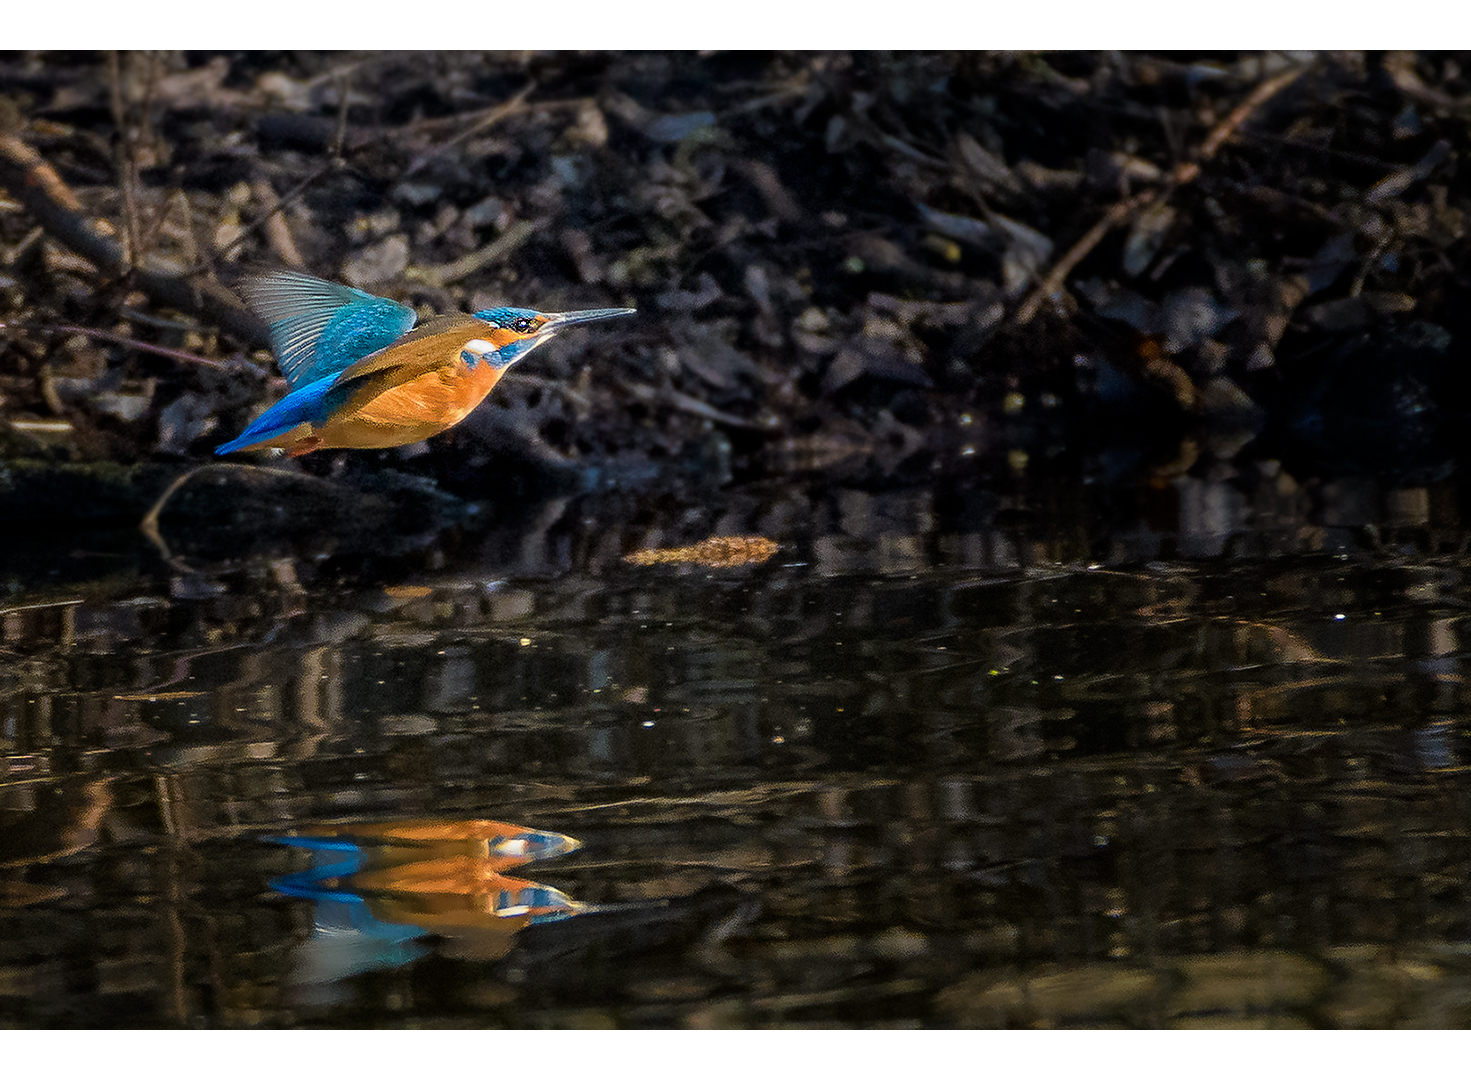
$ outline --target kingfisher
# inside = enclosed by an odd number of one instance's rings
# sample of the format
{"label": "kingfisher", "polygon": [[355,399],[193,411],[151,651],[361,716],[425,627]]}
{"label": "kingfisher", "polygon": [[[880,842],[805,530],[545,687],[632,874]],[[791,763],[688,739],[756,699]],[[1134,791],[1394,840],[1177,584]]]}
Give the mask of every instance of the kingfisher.
{"label": "kingfisher", "polygon": [[605,308],[555,313],[507,307],[435,316],[417,326],[417,312],[404,304],[305,274],[281,271],[247,279],[241,288],[251,309],[267,323],[273,351],[290,391],[233,440],[215,448],[217,456],[243,450],[285,448],[290,458],[327,448],[385,448],[419,442],[458,424],[482,401],[511,366],[568,326],[635,313],[633,308]]}

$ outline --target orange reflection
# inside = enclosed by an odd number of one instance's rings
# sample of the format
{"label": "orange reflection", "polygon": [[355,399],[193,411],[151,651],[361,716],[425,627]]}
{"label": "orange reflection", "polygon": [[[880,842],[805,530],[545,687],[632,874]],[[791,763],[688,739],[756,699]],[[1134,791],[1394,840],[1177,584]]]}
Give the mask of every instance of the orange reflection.
{"label": "orange reflection", "polygon": [[566,835],[490,820],[444,821],[415,819],[368,824],[362,823],[325,827],[293,836],[269,839],[312,852],[313,868],[271,881],[276,891],[316,902],[315,932],[298,955],[298,981],[322,984],[365,971],[399,966],[424,954],[413,939],[434,933],[445,939],[444,953],[459,959],[495,960],[509,952],[515,933],[528,925],[565,919],[592,909],[560,891],[526,879],[508,876],[502,871],[579,849],[580,842]]}
{"label": "orange reflection", "polygon": [[280,842],[308,847],[312,838],[354,839],[364,841],[364,849],[371,849],[375,865],[390,865],[463,855],[496,870],[515,868],[530,862],[576,851],[582,846],[580,841],[564,835],[493,820],[475,819],[445,821],[433,819],[404,819],[377,823],[352,823],[336,826],[320,826],[298,837],[276,839]]}
{"label": "orange reflection", "polygon": [[532,881],[479,871],[463,864],[472,860],[452,859],[408,867],[410,874],[387,873],[354,875],[354,888],[361,890],[369,910],[380,920],[417,925],[446,939],[445,954],[458,959],[495,960],[505,955],[510,949],[515,933],[529,925],[565,919],[588,909],[561,892]]}

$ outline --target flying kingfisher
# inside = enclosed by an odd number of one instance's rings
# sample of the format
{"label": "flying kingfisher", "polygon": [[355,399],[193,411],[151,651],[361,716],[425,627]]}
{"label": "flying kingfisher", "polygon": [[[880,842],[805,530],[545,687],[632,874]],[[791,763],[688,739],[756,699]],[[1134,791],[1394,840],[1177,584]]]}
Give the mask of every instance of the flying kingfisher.
{"label": "flying kingfisher", "polygon": [[632,313],[634,309],[606,308],[556,314],[508,307],[436,316],[415,327],[417,313],[404,304],[300,273],[282,271],[248,279],[241,287],[249,305],[268,325],[273,350],[290,391],[264,413],[237,438],[216,448],[215,454],[279,447],[293,457],[326,448],[386,448],[420,441],[458,424],[481,402],[510,366],[567,326]]}

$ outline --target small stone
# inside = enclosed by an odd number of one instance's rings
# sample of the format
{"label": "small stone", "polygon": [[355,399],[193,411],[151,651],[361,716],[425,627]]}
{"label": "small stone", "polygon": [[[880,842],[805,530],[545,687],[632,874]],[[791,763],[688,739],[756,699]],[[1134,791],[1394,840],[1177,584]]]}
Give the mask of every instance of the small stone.
{"label": "small stone", "polygon": [[715,114],[711,112],[694,112],[685,114],[661,116],[647,122],[643,127],[644,134],[654,142],[669,143],[679,142],[703,128],[712,127],[715,123]]}
{"label": "small stone", "polygon": [[422,183],[415,183],[405,181],[395,186],[391,193],[391,197],[396,201],[415,206],[423,206],[433,202],[441,195],[441,188],[437,185]]}
{"label": "small stone", "polygon": [[139,394],[109,393],[97,394],[92,401],[92,405],[97,411],[108,414],[128,423],[138,420],[147,410],[151,403],[151,396]]}
{"label": "small stone", "polygon": [[401,233],[395,233],[374,244],[362,249],[344,264],[343,275],[349,283],[360,288],[389,280],[401,274],[408,264],[410,247],[407,236]]}

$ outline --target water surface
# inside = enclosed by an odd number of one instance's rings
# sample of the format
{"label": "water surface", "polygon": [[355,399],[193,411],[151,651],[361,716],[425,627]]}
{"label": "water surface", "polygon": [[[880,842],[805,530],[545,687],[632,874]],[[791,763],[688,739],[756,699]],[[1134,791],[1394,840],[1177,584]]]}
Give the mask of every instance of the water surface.
{"label": "water surface", "polygon": [[[708,505],[547,504],[491,528],[428,539],[418,552],[377,563],[299,547],[206,562],[173,536],[167,562],[138,539],[56,538],[11,566],[0,647],[0,1021],[24,1026],[732,1026],[1461,1025],[1471,1021],[1471,810],[1462,633],[1471,599],[1454,492],[1353,481],[1304,489],[1267,468],[1259,474],[1170,482],[1120,502],[1084,490],[858,491],[737,490]],[[493,820],[578,838],[582,849],[513,872],[579,905],[573,917],[516,926],[494,941],[443,922],[378,936],[339,905],[271,888],[312,868],[311,853],[267,838],[406,820]],[[628,565],[630,550],[749,532],[777,540],[777,555],[747,566]],[[345,967],[321,963],[324,940],[350,932],[367,943]]]}

